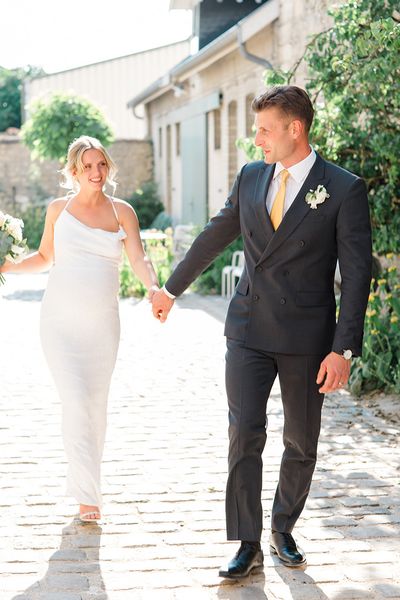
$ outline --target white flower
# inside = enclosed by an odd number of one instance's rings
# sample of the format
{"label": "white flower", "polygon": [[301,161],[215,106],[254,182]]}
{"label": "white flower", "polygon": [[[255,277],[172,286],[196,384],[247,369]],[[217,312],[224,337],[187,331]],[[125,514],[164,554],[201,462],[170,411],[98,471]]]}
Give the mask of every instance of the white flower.
{"label": "white flower", "polygon": [[8,255],[7,254],[6,259],[15,264],[17,264],[23,261],[24,259],[25,249],[23,253],[23,254],[11,256],[11,254]]}
{"label": "white flower", "polygon": [[17,255],[20,255],[25,253],[25,248],[14,244],[11,247],[11,252],[12,252]]}
{"label": "white flower", "polygon": [[22,230],[23,225],[23,221],[21,219],[10,217],[6,228],[8,233],[13,236],[16,241],[22,241],[23,237]]}
{"label": "white flower", "polygon": [[3,226],[6,220],[6,216],[1,210],[0,212],[0,229]]}
{"label": "white flower", "polygon": [[307,193],[305,197],[305,201],[309,204],[311,209],[317,209],[317,205],[323,203],[326,199],[330,197],[326,189],[323,185],[318,185],[317,189],[315,190],[310,189],[310,192]]}

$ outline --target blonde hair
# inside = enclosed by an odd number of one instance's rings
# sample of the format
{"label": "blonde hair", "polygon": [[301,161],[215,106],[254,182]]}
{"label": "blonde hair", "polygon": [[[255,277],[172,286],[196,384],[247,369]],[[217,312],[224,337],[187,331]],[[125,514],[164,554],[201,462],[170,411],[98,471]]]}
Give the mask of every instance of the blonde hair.
{"label": "blonde hair", "polygon": [[86,135],[82,135],[71,143],[68,149],[66,165],[60,172],[62,177],[61,187],[69,189],[74,193],[79,191],[79,183],[74,175],[74,171],[81,173],[85,170],[82,159],[85,151],[91,149],[99,150],[103,155],[108,168],[107,183],[112,186],[114,194],[117,184],[114,178],[118,170],[116,165],[107,151],[98,139]]}

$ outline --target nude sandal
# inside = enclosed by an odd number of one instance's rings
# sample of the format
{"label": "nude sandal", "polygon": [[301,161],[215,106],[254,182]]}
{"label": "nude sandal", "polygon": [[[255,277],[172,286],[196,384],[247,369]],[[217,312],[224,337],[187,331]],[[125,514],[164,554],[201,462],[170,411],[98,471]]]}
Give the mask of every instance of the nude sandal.
{"label": "nude sandal", "polygon": [[[89,511],[79,515],[79,518],[81,522],[92,522],[96,524],[97,520],[101,519],[101,515],[99,511]],[[95,518],[90,518],[92,516]],[[98,515],[98,517],[95,516]]]}

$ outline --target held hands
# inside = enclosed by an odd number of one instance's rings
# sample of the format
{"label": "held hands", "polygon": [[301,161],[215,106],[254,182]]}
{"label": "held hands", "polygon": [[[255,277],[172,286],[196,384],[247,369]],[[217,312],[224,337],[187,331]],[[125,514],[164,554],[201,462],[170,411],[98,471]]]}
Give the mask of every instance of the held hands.
{"label": "held hands", "polygon": [[159,285],[152,285],[148,290],[148,294],[147,294],[149,302],[153,303],[152,302],[153,298],[156,292],[157,292],[161,289],[157,286]]}
{"label": "held hands", "polygon": [[174,303],[174,299],[169,298],[162,289],[153,293],[150,298],[150,290],[149,293],[149,297],[152,302],[152,310],[153,314],[156,319],[160,320],[161,324],[165,322],[172,307]]}
{"label": "held hands", "polygon": [[319,384],[323,383],[319,390],[321,394],[329,393],[342,388],[347,384],[350,374],[350,366],[351,360],[347,360],[342,356],[334,352],[330,352],[322,362],[318,373],[316,383]]}

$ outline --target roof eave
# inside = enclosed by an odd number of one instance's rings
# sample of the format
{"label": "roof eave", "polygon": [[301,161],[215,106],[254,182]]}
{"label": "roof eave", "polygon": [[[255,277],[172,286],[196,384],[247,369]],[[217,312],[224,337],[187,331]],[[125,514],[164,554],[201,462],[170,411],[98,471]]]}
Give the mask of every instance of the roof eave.
{"label": "roof eave", "polygon": [[[128,107],[133,109],[140,104],[150,102],[172,88],[174,84],[178,83],[189,76],[191,71],[203,63],[203,68],[206,68],[210,63],[210,59],[214,62],[230,51],[233,44],[237,45],[238,41],[238,31],[241,31],[241,40],[245,42],[252,37],[259,31],[270,24],[279,17],[279,0],[270,0],[245,17],[229,29],[208,44],[195,54],[188,57],[169,70],[165,76],[152,84],[145,90],[128,102]],[[266,19],[264,22],[259,18],[261,12],[265,13]]]}

